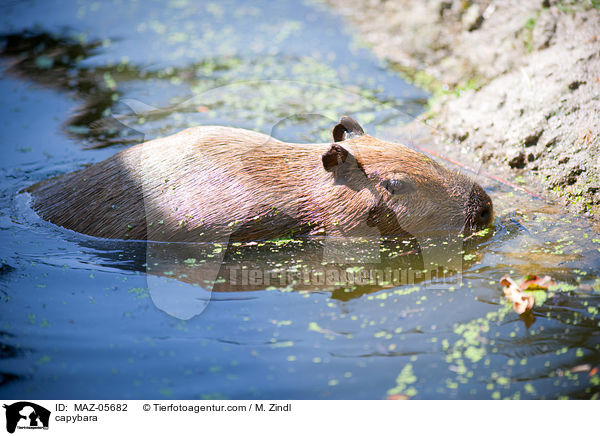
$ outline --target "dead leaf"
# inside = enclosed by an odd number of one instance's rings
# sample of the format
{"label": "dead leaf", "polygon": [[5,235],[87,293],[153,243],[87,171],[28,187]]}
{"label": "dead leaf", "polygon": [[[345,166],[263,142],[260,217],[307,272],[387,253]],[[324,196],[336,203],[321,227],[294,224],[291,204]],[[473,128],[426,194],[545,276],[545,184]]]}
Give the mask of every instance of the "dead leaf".
{"label": "dead leaf", "polygon": [[387,396],[386,400],[409,400],[410,398],[409,396],[402,394],[394,394],[396,395],[391,395]]}
{"label": "dead leaf", "polygon": [[531,295],[525,294],[518,284],[511,279],[507,274],[499,281],[504,287],[504,293],[507,298],[513,303],[513,309],[516,313],[520,315],[531,309],[534,305],[536,299]]}

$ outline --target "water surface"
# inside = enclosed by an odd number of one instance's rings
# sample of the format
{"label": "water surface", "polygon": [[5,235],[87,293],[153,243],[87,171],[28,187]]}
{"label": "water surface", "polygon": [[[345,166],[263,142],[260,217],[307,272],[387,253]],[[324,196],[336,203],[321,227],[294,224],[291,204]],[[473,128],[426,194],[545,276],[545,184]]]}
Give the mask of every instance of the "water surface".
{"label": "water surface", "polygon": [[[250,128],[296,143],[328,141],[333,123],[341,114],[353,114],[370,134],[390,137],[423,110],[426,94],[402,81],[375,58],[332,13],[318,3],[285,1],[273,3],[217,2],[61,2],[59,6],[37,1],[10,3],[4,8],[0,88],[1,203],[0,228],[0,396],[4,398],[191,398],[384,398],[395,395],[416,398],[597,398],[600,388],[599,363],[600,237],[585,220],[564,214],[559,208],[481,176],[477,179],[493,197],[497,216],[492,233],[452,252],[454,269],[437,277],[417,276],[384,283],[339,284],[321,281],[319,274],[282,281],[277,275],[267,283],[263,271],[351,271],[420,270],[425,267],[417,249],[398,240],[338,247],[325,239],[194,246],[99,240],[61,229],[37,219],[19,190],[35,182],[98,162],[136,142],[169,134],[193,125],[214,124]],[[536,307],[526,316],[517,315],[503,297],[499,281],[506,273],[516,279],[527,274],[551,275],[559,285],[550,292],[536,292]],[[220,280],[210,294],[201,268],[217,264]],[[243,277],[242,268],[263,274]]]}

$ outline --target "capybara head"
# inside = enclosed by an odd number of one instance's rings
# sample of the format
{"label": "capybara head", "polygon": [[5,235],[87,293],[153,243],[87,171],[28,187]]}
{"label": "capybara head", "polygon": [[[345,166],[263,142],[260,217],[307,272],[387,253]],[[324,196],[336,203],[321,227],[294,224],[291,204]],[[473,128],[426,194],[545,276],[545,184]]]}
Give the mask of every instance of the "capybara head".
{"label": "capybara head", "polygon": [[405,232],[414,236],[452,232],[468,235],[489,225],[493,218],[493,208],[491,199],[479,185],[464,175],[441,166],[430,158],[403,145],[379,140],[367,135],[356,121],[349,117],[343,117],[333,129],[333,142],[322,158],[324,168],[333,175],[335,185],[342,185],[354,191],[368,190],[371,195],[367,221],[370,226],[377,226],[383,236]]}

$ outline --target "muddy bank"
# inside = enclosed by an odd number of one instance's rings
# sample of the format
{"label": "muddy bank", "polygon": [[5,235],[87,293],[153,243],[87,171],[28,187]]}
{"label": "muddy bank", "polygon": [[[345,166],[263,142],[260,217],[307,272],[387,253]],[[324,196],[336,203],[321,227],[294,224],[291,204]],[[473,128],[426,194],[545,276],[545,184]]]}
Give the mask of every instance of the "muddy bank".
{"label": "muddy bank", "polygon": [[379,56],[387,60],[416,82],[432,91],[430,110],[418,120],[427,122],[435,134],[477,154],[489,171],[557,199],[571,210],[600,218],[600,13],[600,3],[593,1],[576,2],[544,0],[476,1],[428,0],[419,2],[374,0],[327,0],[330,4],[360,31],[362,37]]}

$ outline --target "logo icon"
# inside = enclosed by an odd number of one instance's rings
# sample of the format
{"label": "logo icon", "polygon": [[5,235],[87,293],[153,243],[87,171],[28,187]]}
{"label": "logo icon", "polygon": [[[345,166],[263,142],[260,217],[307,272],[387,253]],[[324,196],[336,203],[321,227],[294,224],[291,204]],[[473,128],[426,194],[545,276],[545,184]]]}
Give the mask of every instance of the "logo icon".
{"label": "logo icon", "polygon": [[6,410],[6,428],[9,433],[14,433],[16,428],[23,429],[48,429],[50,416],[51,412],[43,407],[31,402],[21,401],[23,402],[17,402],[10,405],[2,405]]}

